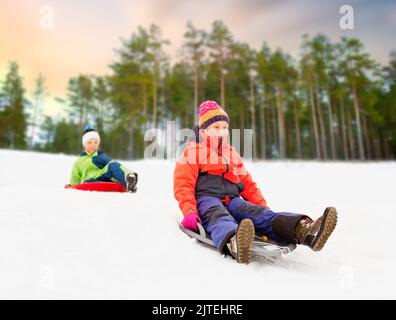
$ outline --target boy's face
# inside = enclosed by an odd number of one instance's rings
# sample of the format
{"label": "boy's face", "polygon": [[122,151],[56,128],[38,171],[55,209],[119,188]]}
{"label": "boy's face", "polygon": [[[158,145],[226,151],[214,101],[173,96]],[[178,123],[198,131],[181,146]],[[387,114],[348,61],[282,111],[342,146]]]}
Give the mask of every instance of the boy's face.
{"label": "boy's face", "polygon": [[225,121],[216,121],[205,129],[204,128],[204,133],[210,137],[223,138],[227,137],[229,133],[229,124]]}
{"label": "boy's face", "polygon": [[84,146],[86,150],[89,154],[94,152],[98,150],[99,148],[99,141],[96,139],[89,139]]}

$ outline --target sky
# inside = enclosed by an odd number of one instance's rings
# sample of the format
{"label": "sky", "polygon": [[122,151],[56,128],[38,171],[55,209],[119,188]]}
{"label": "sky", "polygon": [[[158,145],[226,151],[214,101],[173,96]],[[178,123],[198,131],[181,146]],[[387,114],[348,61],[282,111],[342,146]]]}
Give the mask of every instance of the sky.
{"label": "sky", "polygon": [[[53,99],[57,97],[65,97],[68,79],[81,74],[105,75],[110,73],[109,66],[116,58],[115,49],[120,47],[120,39],[129,37],[140,25],[147,27],[153,22],[162,28],[163,37],[172,43],[165,50],[173,59],[177,59],[177,50],[181,47],[186,25],[190,19],[197,28],[209,30],[214,20],[223,20],[232,32],[235,40],[249,43],[252,47],[259,49],[265,40],[272,49],[281,48],[297,58],[303,33],[312,35],[323,32],[335,42],[342,36],[360,38],[373,58],[384,65],[388,62],[390,50],[396,50],[396,0],[334,0],[330,1],[320,0],[129,0],[0,0],[0,82],[4,80],[9,61],[16,61],[19,65],[28,95],[33,91],[35,79],[40,72],[45,76],[47,88],[50,95],[45,107],[45,112],[53,116],[59,114],[60,107]],[[344,30],[339,27],[340,7],[345,4],[351,5],[354,11],[354,30]],[[46,24],[49,10],[52,10],[53,25]]]}

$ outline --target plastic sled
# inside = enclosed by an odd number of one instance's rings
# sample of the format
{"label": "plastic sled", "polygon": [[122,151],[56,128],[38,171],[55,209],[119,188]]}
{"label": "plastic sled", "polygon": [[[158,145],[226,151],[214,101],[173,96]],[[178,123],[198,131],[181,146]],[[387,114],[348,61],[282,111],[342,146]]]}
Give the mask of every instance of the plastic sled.
{"label": "plastic sled", "polygon": [[[257,236],[253,243],[252,250],[252,257],[263,257],[272,260],[288,255],[291,252],[295,250],[296,246],[295,244],[282,244],[276,243],[272,241],[265,241],[260,239]],[[213,248],[215,247],[214,243],[210,237],[205,231],[202,225],[198,223],[198,233],[185,228],[181,225],[179,225],[180,229],[189,236],[197,240],[201,243]]]}
{"label": "plastic sled", "polygon": [[121,183],[117,182],[85,182],[87,183],[82,183],[75,186],[65,185],[65,189],[71,189],[87,191],[109,192],[124,192],[128,191],[126,189]]}

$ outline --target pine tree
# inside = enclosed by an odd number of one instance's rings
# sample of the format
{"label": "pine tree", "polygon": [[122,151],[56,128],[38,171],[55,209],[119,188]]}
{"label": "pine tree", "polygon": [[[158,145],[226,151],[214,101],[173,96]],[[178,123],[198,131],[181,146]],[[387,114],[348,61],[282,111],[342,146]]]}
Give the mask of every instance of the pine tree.
{"label": "pine tree", "polygon": [[220,81],[220,102],[223,108],[226,108],[225,91],[225,76],[227,72],[226,66],[230,55],[230,47],[233,42],[233,37],[225,24],[221,21],[218,20],[213,22],[211,32],[208,37],[208,45],[211,50],[211,56],[216,63],[219,75]]}
{"label": "pine tree", "polygon": [[36,131],[37,122],[38,118],[41,114],[44,101],[48,93],[45,87],[45,79],[43,75],[41,74],[40,73],[35,82],[35,88],[33,94],[33,109],[34,107],[31,123],[31,131],[30,140],[29,144],[30,148],[33,148]]}
{"label": "pine tree", "polygon": [[0,147],[21,149],[25,148],[26,144],[25,133],[26,135],[27,121],[24,109],[27,102],[24,97],[25,90],[23,86],[23,81],[19,73],[19,65],[15,62],[11,62],[4,82],[0,92],[1,99],[3,106],[0,117],[1,121],[0,132]]}
{"label": "pine tree", "polygon": [[187,25],[187,30],[184,35],[185,41],[182,47],[186,50],[187,59],[191,61],[192,65],[194,84],[194,91],[193,114],[194,117],[193,122],[195,125],[198,121],[198,103],[199,91],[200,71],[202,71],[203,61],[205,52],[205,48],[204,46],[207,40],[207,34],[205,31],[196,29],[190,20]]}

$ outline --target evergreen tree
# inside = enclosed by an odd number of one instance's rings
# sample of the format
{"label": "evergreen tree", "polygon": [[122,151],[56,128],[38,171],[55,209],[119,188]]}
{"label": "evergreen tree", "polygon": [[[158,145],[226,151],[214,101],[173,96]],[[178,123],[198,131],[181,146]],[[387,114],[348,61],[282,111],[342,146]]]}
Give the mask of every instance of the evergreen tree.
{"label": "evergreen tree", "polygon": [[0,95],[3,107],[0,113],[0,147],[22,149],[26,147],[26,135],[27,121],[25,111],[24,109],[27,102],[24,97],[25,90],[23,86],[23,81],[19,73],[19,65],[15,62],[11,62],[4,82],[0,91]]}

